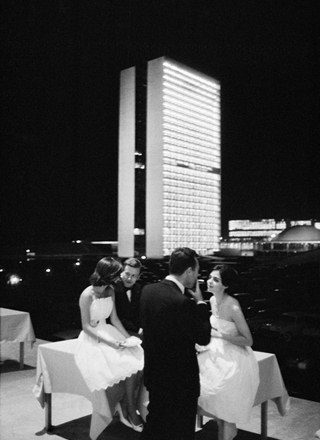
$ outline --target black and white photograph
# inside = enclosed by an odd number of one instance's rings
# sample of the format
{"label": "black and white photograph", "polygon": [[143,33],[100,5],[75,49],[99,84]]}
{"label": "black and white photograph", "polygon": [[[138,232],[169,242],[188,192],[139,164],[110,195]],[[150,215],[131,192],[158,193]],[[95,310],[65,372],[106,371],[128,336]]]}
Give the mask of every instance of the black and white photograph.
{"label": "black and white photograph", "polygon": [[0,248],[0,388],[0,435],[3,440],[229,440],[310,440],[320,438],[320,177],[319,132],[320,96],[320,32],[317,0],[2,0],[1,5],[1,102],[2,110]]}

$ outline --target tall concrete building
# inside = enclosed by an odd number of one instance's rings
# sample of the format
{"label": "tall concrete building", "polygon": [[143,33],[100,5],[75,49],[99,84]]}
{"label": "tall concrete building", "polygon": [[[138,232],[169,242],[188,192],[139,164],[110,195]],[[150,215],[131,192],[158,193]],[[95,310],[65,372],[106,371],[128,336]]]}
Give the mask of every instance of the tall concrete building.
{"label": "tall concrete building", "polygon": [[131,67],[121,72],[120,83],[119,154],[118,251],[119,256],[124,257],[134,255],[134,249],[141,248],[149,258],[157,258],[169,254],[176,246],[189,246],[203,255],[219,250],[221,191],[220,131],[220,83],[214,79],[165,57],[149,61],[142,66]]}

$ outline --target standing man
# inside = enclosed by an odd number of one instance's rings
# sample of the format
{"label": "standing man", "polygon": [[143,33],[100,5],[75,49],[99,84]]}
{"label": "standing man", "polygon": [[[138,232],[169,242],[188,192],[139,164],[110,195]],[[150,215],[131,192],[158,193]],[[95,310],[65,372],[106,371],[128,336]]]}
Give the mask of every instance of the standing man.
{"label": "standing man", "polygon": [[142,331],[140,323],[140,305],[141,285],[135,283],[139,280],[142,265],[138,259],[134,258],[129,258],[123,262],[124,269],[120,276],[121,279],[115,284],[115,301],[118,317],[129,334],[137,336],[141,336]]}
{"label": "standing man", "polygon": [[[169,262],[169,275],[159,283],[151,284],[143,288],[140,305],[141,319],[144,336],[145,364],[144,375],[144,381],[149,393],[149,400],[148,413],[145,427],[141,435],[141,440],[194,440],[195,426],[197,407],[197,400],[200,392],[199,373],[195,344],[206,345],[210,342],[210,312],[202,297],[197,281],[199,269],[198,256],[194,250],[186,247],[174,249]],[[186,288],[191,295],[192,299],[185,295]]]}

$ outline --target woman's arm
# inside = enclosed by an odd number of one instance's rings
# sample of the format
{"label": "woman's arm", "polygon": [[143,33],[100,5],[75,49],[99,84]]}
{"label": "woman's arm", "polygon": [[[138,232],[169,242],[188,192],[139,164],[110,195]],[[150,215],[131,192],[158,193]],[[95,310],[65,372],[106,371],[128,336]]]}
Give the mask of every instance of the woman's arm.
{"label": "woman's arm", "polygon": [[124,336],[126,338],[130,337],[130,335],[126,330],[118,317],[116,309],[116,307],[114,295],[115,295],[114,290],[112,294],[113,304],[113,308],[110,316],[110,320],[111,324],[119,330]]}
{"label": "woman's arm", "polygon": [[92,299],[90,295],[82,293],[80,297],[79,303],[81,315],[82,328],[84,332],[100,342],[106,343],[114,348],[119,348],[119,344],[116,340],[108,339],[104,336],[104,337],[99,336],[96,327],[91,325],[90,320],[90,308],[92,301]]}
{"label": "woman's arm", "polygon": [[240,306],[237,302],[231,305],[231,317],[235,324],[239,333],[239,335],[234,336],[213,330],[211,334],[214,337],[221,338],[226,340],[236,345],[241,346],[252,346],[253,342],[252,336]]}

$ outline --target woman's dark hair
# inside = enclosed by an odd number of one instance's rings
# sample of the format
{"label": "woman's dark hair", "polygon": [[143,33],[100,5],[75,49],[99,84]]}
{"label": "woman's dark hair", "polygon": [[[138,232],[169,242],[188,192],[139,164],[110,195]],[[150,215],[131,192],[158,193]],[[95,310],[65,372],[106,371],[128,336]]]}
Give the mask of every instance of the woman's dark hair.
{"label": "woman's dark hair", "polygon": [[187,247],[182,247],[174,250],[170,256],[169,265],[169,273],[176,275],[182,275],[190,266],[193,270],[196,267],[198,259],[198,254],[194,250]]}
{"label": "woman's dark hair", "polygon": [[231,288],[235,285],[238,280],[238,272],[234,269],[227,265],[223,264],[221,265],[217,265],[212,269],[218,271],[219,271],[223,286],[230,288]]}
{"label": "woman's dark hair", "polygon": [[90,283],[94,286],[106,286],[112,284],[119,276],[122,270],[122,266],[120,262],[111,257],[103,257],[97,264],[94,272],[90,277]]}

